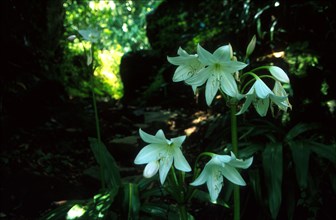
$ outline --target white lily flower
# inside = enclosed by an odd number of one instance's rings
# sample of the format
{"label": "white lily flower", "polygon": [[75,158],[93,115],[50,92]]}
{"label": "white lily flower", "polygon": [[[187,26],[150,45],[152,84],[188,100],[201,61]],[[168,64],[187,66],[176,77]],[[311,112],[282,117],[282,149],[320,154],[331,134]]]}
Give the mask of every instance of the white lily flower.
{"label": "white lily flower", "polygon": [[237,61],[232,60],[233,54],[231,44],[220,47],[212,54],[203,48],[198,44],[197,50],[198,56],[201,63],[206,67],[202,69],[196,74],[192,77],[186,80],[186,83],[197,87],[203,85],[207,80],[205,95],[207,104],[210,106],[214,97],[220,88],[225,94],[231,97],[234,97],[238,99],[242,98],[238,91],[237,84],[233,75],[235,72],[240,70],[247,66],[245,63]]}
{"label": "white lily flower", "polygon": [[205,166],[203,170],[196,180],[189,184],[194,186],[203,185],[206,181],[211,201],[214,202],[216,201],[221,190],[223,185],[223,177],[227,178],[231,182],[237,185],[244,186],[246,185],[246,183],[239,173],[236,168],[241,168],[245,169],[249,167],[252,163],[253,157],[250,158],[244,161],[236,158],[234,154],[231,151],[231,156],[227,155],[219,155],[215,154],[211,159]]}
{"label": "white lily flower", "polygon": [[144,142],[149,143],[139,152],[134,161],[135,164],[147,164],[145,168],[143,173],[144,177],[149,178],[155,175],[159,170],[160,181],[163,185],[170,169],[173,163],[175,168],[182,171],[187,172],[192,171],[190,166],[183,155],[181,150],[181,146],[187,136],[181,136],[168,140],[161,129],[157,132],[155,136],[149,134],[139,129],[140,136]]}
{"label": "white lily flower", "polygon": [[167,59],[171,64],[176,65],[178,66],[173,76],[173,82],[177,82],[184,81],[188,79],[201,70],[204,66],[199,60],[197,54],[189,54],[184,50],[180,47],[177,52],[179,56],[177,57],[167,57]]}
{"label": "white lily flower", "polygon": [[266,116],[268,109],[270,105],[270,100],[274,103],[281,109],[283,109],[289,107],[285,100],[288,99],[287,96],[279,95],[274,94],[264,82],[259,78],[257,78],[255,82],[250,89],[246,95],[246,100],[241,109],[237,114],[243,114],[248,108],[251,104],[252,103],[260,116]]}

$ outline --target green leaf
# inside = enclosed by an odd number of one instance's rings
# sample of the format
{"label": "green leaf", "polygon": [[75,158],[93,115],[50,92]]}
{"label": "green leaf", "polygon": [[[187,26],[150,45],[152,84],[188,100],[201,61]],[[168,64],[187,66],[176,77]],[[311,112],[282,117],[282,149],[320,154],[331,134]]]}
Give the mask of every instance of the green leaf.
{"label": "green leaf", "polygon": [[140,176],[141,176],[140,180],[136,183],[138,183],[138,187],[139,191],[143,191],[148,189],[147,188],[151,186],[153,181],[153,180],[157,180],[159,178],[156,176],[154,176],[150,178],[143,178],[143,177],[142,173]]}
{"label": "green leaf", "polygon": [[287,142],[292,140],[299,135],[308,131],[313,130],[319,127],[315,124],[311,124],[299,123],[290,130],[287,134],[285,138],[285,142],[286,140]]}
{"label": "green leaf", "polygon": [[330,173],[329,176],[332,188],[335,194],[336,194],[336,176],[332,173]]}
{"label": "green leaf", "polygon": [[[287,214],[287,218],[288,220],[292,220],[294,215],[295,209],[297,205],[297,199],[294,197],[296,197],[297,187],[295,181],[285,181],[282,194],[283,194],[284,209],[286,210]],[[286,177],[291,179],[292,176],[288,176]]]}
{"label": "green leaf", "polygon": [[252,156],[257,152],[262,150],[263,149],[263,145],[259,144],[252,144],[248,143],[247,145],[249,146],[243,148],[239,150],[239,157],[242,158],[248,158]]}
{"label": "green leaf", "polygon": [[123,200],[123,209],[127,211],[127,219],[131,220],[135,219],[139,219],[140,203],[139,197],[138,188],[137,184],[131,183],[127,183],[123,185],[123,191],[124,195]]}
{"label": "green leaf", "polygon": [[276,219],[281,205],[282,197],[282,188],[281,190],[283,171],[283,161],[282,148],[282,144],[277,142],[267,144],[262,156],[263,156],[263,165],[265,176],[266,184],[268,191],[268,200],[270,212],[273,219]]}
{"label": "green leaf", "polygon": [[160,187],[155,187],[157,188],[148,189],[141,193],[141,197],[142,199],[146,199],[152,197],[164,196],[167,195],[166,189],[165,191],[164,189]]}
{"label": "green leaf", "polygon": [[119,188],[121,184],[121,179],[120,175],[119,170],[113,157],[109,152],[106,147],[102,142],[100,142],[95,138],[89,138],[91,148],[97,161],[100,166],[101,172],[101,176],[102,180],[109,190],[113,191],[115,188]]}
{"label": "green leaf", "polygon": [[152,219],[160,218],[161,219],[170,219],[172,220],[179,219],[179,213],[176,207],[174,207],[163,202],[162,203],[156,202],[158,203],[148,203],[141,206],[141,211],[142,211],[152,216]]}
{"label": "green leaf", "polygon": [[336,162],[336,145],[327,145],[313,141],[310,141],[307,145],[309,144],[311,150],[317,154],[318,155],[324,158],[329,160],[331,162],[335,164]]}
{"label": "green leaf", "polygon": [[250,183],[251,188],[252,187],[254,195],[259,204],[263,204],[263,201],[264,199],[262,195],[262,190],[260,178],[260,173],[259,169],[249,169],[248,171]]}
{"label": "green leaf", "polygon": [[307,187],[308,179],[309,162],[310,150],[309,146],[307,146],[304,142],[300,141],[291,141],[287,144],[289,144],[291,150],[294,163],[297,180],[298,183],[301,189],[305,189]]}

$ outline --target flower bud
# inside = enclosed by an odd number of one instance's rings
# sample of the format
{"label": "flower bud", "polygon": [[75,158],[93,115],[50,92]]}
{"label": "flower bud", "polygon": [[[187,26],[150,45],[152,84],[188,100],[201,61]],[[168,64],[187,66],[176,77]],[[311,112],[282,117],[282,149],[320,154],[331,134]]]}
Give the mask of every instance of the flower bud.
{"label": "flower bud", "polygon": [[157,161],[153,161],[149,163],[148,163],[145,168],[143,172],[144,177],[146,178],[150,178],[152,177],[158,172],[159,168],[159,162]]}
{"label": "flower bud", "polygon": [[67,40],[72,41],[73,41],[77,38],[76,35],[71,35],[67,37]]}
{"label": "flower bud", "polygon": [[290,81],[286,73],[280,68],[276,66],[271,66],[268,68],[273,77],[274,77],[279,81],[285,83],[289,83]]}
{"label": "flower bud", "polygon": [[255,48],[256,42],[256,36],[254,35],[247,47],[246,52],[246,57],[249,57],[251,55]]}

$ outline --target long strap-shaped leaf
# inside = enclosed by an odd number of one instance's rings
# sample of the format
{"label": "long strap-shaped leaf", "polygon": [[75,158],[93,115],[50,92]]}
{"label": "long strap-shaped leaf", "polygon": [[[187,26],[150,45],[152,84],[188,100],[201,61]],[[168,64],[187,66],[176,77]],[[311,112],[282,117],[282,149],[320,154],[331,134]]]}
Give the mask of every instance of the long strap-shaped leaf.
{"label": "long strap-shaped leaf", "polygon": [[292,154],[293,160],[294,162],[296,175],[298,184],[299,184],[300,188],[304,188],[303,189],[307,187],[308,179],[309,161],[309,157],[311,152],[309,146],[310,145],[304,145],[306,144],[302,141],[291,141],[287,144],[289,144]]}
{"label": "long strap-shaped leaf", "polygon": [[268,200],[270,212],[273,219],[276,219],[281,205],[282,197],[282,189],[281,189],[283,173],[283,163],[282,144],[278,142],[267,143],[265,149],[263,153],[263,165],[268,192]]}
{"label": "long strap-shaped leaf", "polygon": [[98,163],[100,165],[100,169],[102,169],[102,178],[104,182],[106,187],[110,190],[114,190],[115,188],[119,188],[121,184],[121,179],[119,171],[116,163],[114,158],[113,157],[109,152],[106,147],[103,143],[98,141],[98,139],[89,137],[91,138],[89,138],[91,148]]}
{"label": "long strap-shaped leaf", "polygon": [[123,194],[124,192],[123,201],[123,208],[127,213],[127,219],[130,220],[135,220],[139,219],[140,203],[138,189],[138,185],[133,183],[125,183],[123,186]]}

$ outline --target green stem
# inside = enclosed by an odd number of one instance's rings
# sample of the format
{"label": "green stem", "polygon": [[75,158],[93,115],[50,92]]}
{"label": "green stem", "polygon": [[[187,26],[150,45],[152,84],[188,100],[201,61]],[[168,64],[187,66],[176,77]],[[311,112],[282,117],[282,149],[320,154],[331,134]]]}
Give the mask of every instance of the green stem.
{"label": "green stem", "polygon": [[179,204],[179,210],[180,216],[180,220],[187,220],[188,218],[187,212],[186,208],[184,204]]}
{"label": "green stem", "polygon": [[95,118],[95,123],[96,129],[97,139],[100,143],[101,141],[100,126],[98,112],[97,107],[95,94],[93,90],[93,87],[92,90],[92,96],[93,106]]}
{"label": "green stem", "polygon": [[[95,94],[92,87],[92,96],[93,106],[95,118],[95,122],[97,138],[99,144],[103,143],[101,141],[100,126],[98,112],[97,107]],[[103,177],[103,169],[104,168],[100,167],[100,171],[101,183],[103,189],[105,189],[105,183]],[[101,150],[99,154],[100,156],[101,159],[103,157],[103,153]]]}
{"label": "green stem", "polygon": [[188,218],[187,212],[185,204],[185,196],[184,183],[182,178],[178,179],[175,170],[175,169],[172,165],[171,172],[172,176],[171,174],[172,179],[170,183],[174,184],[174,188],[178,190],[174,190],[175,198],[176,198],[178,204],[179,214],[180,220],[187,220]]}
{"label": "green stem", "polygon": [[[93,64],[89,65],[89,66],[91,74],[91,84],[92,100],[94,113],[96,130],[97,139],[99,144],[103,143],[101,141],[100,125],[98,113],[96,98],[94,90],[94,82],[93,84],[94,71]],[[105,189],[105,185],[104,178],[103,169],[104,168],[100,167],[100,171],[101,183],[103,189]],[[100,158],[103,158],[103,153],[104,152],[100,151]],[[92,52],[91,56],[93,57],[93,54],[94,48],[92,44]]]}
{"label": "green stem", "polygon": [[171,169],[173,180],[174,185],[178,187],[180,185],[177,178],[174,166],[172,166]]}
{"label": "green stem", "polygon": [[[231,133],[232,149],[233,153],[237,156],[238,156],[238,148],[237,121],[237,115],[236,117],[237,109],[237,103],[235,102],[233,103],[231,103]],[[239,187],[238,185],[234,185],[233,191],[234,195],[234,220],[240,220],[240,194]]]}
{"label": "green stem", "polygon": [[196,179],[199,172],[198,171],[197,166],[199,159],[203,156],[207,156],[211,157],[215,154],[214,153],[208,152],[202,152],[202,153],[198,155],[194,164],[194,170],[193,168],[194,172],[193,179],[194,180]]}

